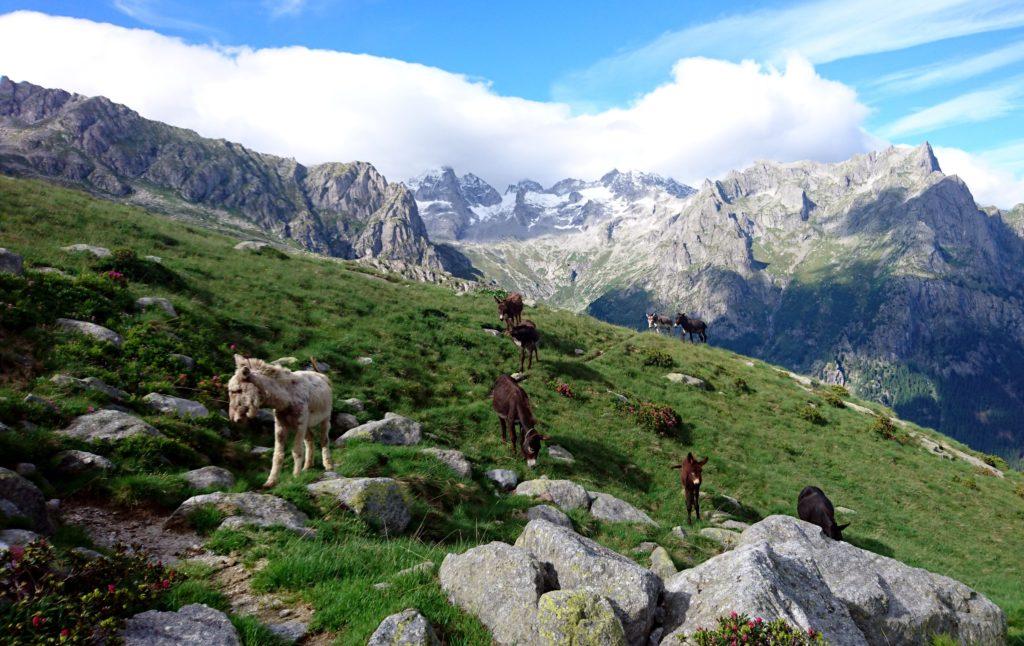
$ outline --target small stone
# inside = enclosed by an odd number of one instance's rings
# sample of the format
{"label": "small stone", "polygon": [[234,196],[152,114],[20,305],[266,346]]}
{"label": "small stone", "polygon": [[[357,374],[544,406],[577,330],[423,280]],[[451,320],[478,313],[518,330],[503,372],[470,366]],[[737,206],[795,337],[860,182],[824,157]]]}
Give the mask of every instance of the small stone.
{"label": "small stone", "polygon": [[592,501],[589,511],[595,518],[611,522],[626,522],[650,525],[658,524],[642,511],[622,500],[608,494],[600,492],[588,492]]}
{"label": "small stone", "polygon": [[123,345],[123,338],[114,331],[102,326],[89,322],[63,318],[58,318],[55,322],[57,326],[65,330],[79,333],[101,341],[107,342],[119,348]]}
{"label": "small stone", "polygon": [[706,381],[686,374],[673,372],[665,375],[666,378],[674,383],[682,383],[699,389],[710,390],[709,386]]}
{"label": "small stone", "polygon": [[428,620],[417,610],[412,607],[399,613],[391,615],[385,618],[368,640],[367,646],[440,646],[440,642]]}
{"label": "small stone", "polygon": [[68,278],[69,274],[55,267],[41,266],[29,268],[29,271],[36,273],[50,275],[54,275],[63,277]]}
{"label": "small stone", "polygon": [[403,532],[412,519],[401,486],[392,478],[337,478],[313,483],[307,486],[307,490],[312,494],[332,497],[344,506],[355,513],[386,534],[397,534]]}
{"label": "small stone", "polygon": [[138,614],[128,620],[123,635],[125,646],[179,646],[185,644],[201,644],[205,646],[237,646],[241,643],[237,631],[227,616],[222,612],[201,604],[191,604],[183,607],[176,612],[163,612],[152,610]]}
{"label": "small stone", "polygon": [[709,539],[719,544],[726,549],[734,549],[739,543],[740,534],[729,530],[716,527],[706,527],[700,530],[699,534],[704,537]]}
{"label": "small stone", "polygon": [[63,247],[62,250],[74,253],[88,253],[98,258],[104,258],[109,257],[112,255],[109,249],[102,247],[79,243]]}
{"label": "small stone", "polygon": [[363,412],[365,408],[364,403],[360,399],[356,398],[349,398],[344,401],[345,405],[351,409],[357,412]]}
{"label": "small stone", "polygon": [[272,453],[273,449],[269,447],[261,446],[255,446],[250,450],[250,454],[257,456],[259,456],[267,454]]}
{"label": "small stone", "polygon": [[574,464],[575,460],[574,456],[566,449],[558,445],[551,445],[547,447],[548,456],[552,461],[569,465]]}
{"label": "small stone", "polygon": [[374,363],[373,358],[367,356],[357,357],[356,361],[359,365],[368,366]]}
{"label": "small stone", "polygon": [[287,644],[293,644],[303,639],[309,632],[308,624],[298,620],[293,620],[276,624],[267,624],[267,629]]}
{"label": "small stone", "polygon": [[521,372],[513,372],[510,376],[515,382],[520,382],[528,377],[527,373]]}
{"label": "small stone", "polygon": [[388,582],[379,582],[372,585],[373,588],[380,591],[383,591],[391,588],[392,584]]}
{"label": "small stone", "polygon": [[527,512],[527,516],[528,520],[542,519],[552,523],[569,529],[573,529],[572,521],[569,516],[560,510],[549,505],[538,505],[530,508]]}
{"label": "small stone", "polygon": [[22,462],[15,465],[15,472],[24,477],[33,475],[37,472],[37,468],[35,464],[26,462]]}
{"label": "small stone", "polygon": [[552,502],[563,510],[579,509],[590,510],[591,502],[591,496],[582,486],[569,480],[553,480],[542,477],[520,483],[515,490],[515,494],[529,496],[541,500]]}
{"label": "small stone", "polygon": [[87,560],[93,560],[102,558],[106,558],[100,553],[91,549],[83,547],[75,547],[70,550],[70,552],[79,556]]}
{"label": "small stone", "polygon": [[346,432],[351,429],[357,427],[359,423],[356,417],[349,413],[339,412],[335,414],[333,422],[333,428],[342,433]]}
{"label": "small stone", "polygon": [[664,580],[677,573],[677,569],[668,552],[662,546],[656,546],[650,555],[651,561],[651,570]]}
{"label": "small stone", "polygon": [[207,466],[184,473],[183,477],[190,486],[195,489],[228,489],[235,485],[235,479],[232,473],[224,468],[216,466]]}
{"label": "small stone", "polygon": [[422,449],[421,452],[432,456],[443,463],[459,476],[465,478],[470,478],[472,469],[471,464],[462,452],[457,450],[448,450],[430,447]]}
{"label": "small stone", "polygon": [[291,356],[285,356],[277,359],[271,362],[274,365],[285,367],[295,366],[299,363],[299,359],[295,357]]}
{"label": "small stone", "polygon": [[335,440],[335,444],[342,445],[351,440],[365,440],[382,444],[393,445],[410,445],[419,443],[422,438],[422,430],[420,424],[408,418],[388,412],[384,419],[366,423],[349,430]]}
{"label": "small stone", "polygon": [[584,350],[580,348],[575,348],[574,351],[575,356],[581,356],[585,354],[585,350]]}
{"label": "small stone", "polygon": [[434,563],[430,561],[426,561],[399,571],[395,575],[397,578],[411,574],[426,573],[431,573],[434,567]]}
{"label": "small stone", "polygon": [[634,552],[641,554],[650,555],[654,549],[658,547],[656,543],[648,541],[643,541],[635,548]]}
{"label": "small stone", "polygon": [[176,317],[177,313],[173,305],[168,299],[160,297],[141,297],[136,300],[136,308],[140,311],[144,311],[150,308],[155,307],[161,310],[170,316]]}
{"label": "small stone", "polygon": [[8,273],[21,276],[24,272],[22,256],[5,248],[0,248],[0,273]]}
{"label": "small stone", "polygon": [[61,509],[61,500],[57,498],[53,498],[46,501],[46,506],[48,513],[54,516],[59,516]]}
{"label": "small stone", "polygon": [[839,506],[834,507],[835,512],[846,515],[856,515],[856,511],[845,507]]}
{"label": "small stone", "polygon": [[68,475],[78,475],[96,470],[103,471],[114,469],[114,465],[110,460],[102,456],[80,450],[67,450],[57,453],[54,459],[57,470]]}
{"label": "small stone", "polygon": [[162,264],[163,261],[161,257],[153,255],[145,255],[144,258],[146,260],[158,264]]}
{"label": "small stone", "polygon": [[687,531],[683,527],[679,526],[672,527],[671,534],[681,542],[685,542],[687,538]]}
{"label": "small stone", "polygon": [[501,336],[501,331],[497,329],[491,328],[484,328],[484,332],[485,332],[495,337]]}
{"label": "small stone", "polygon": [[194,496],[184,501],[163,524],[166,529],[173,529],[188,525],[188,519],[195,510],[207,506],[213,507],[228,516],[219,526],[223,529],[236,529],[243,526],[270,527],[279,525],[302,535],[308,534],[305,528],[309,518],[291,503],[276,496],[251,492],[235,493],[216,492]]}
{"label": "small stone", "polygon": [[173,353],[169,355],[169,356],[176,361],[186,370],[191,370],[195,368],[195,360],[191,357],[187,355]]}
{"label": "small stone", "polygon": [[495,483],[500,490],[505,491],[510,491],[514,489],[518,483],[518,476],[515,471],[504,469],[494,469],[485,472],[485,477]]}
{"label": "small stone", "polygon": [[59,410],[55,404],[51,401],[33,394],[29,394],[24,397],[23,402],[29,404],[34,404],[39,405],[53,412],[59,412]]}
{"label": "small stone", "polygon": [[0,551],[9,549],[13,547],[23,547],[36,540],[42,537],[39,534],[32,531],[21,529],[7,529],[5,530],[0,530]]}
{"label": "small stone", "polygon": [[720,527],[726,529],[733,530],[738,532],[742,532],[750,526],[750,524],[739,521],[730,519],[720,523]]}

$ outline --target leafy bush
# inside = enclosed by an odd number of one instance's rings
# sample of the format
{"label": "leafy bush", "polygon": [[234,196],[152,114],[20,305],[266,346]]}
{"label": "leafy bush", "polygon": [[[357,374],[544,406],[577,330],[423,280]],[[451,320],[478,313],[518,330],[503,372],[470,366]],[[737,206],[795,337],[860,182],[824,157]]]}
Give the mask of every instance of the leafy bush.
{"label": "leafy bush", "polygon": [[831,392],[840,397],[845,398],[850,397],[851,394],[849,390],[843,386],[836,384],[830,386]]}
{"label": "leafy bush", "polygon": [[643,365],[648,366],[666,368],[672,368],[675,364],[675,360],[666,352],[654,349],[652,349],[645,352],[643,361]]}
{"label": "leafy bush", "polygon": [[909,443],[911,439],[908,433],[897,427],[891,418],[886,416],[878,415],[871,427],[871,432],[882,439],[896,441],[901,444],[905,444]]}
{"label": "leafy bush", "polygon": [[22,331],[37,325],[49,323],[60,317],[87,320],[105,324],[131,308],[132,300],[129,293],[110,280],[99,276],[85,276],[75,279],[52,275],[17,276],[0,273],[0,294],[4,295],[0,303],[0,328],[12,331]]}
{"label": "leafy bush", "polygon": [[746,381],[745,379],[737,377],[734,382],[734,387],[736,391],[742,394],[749,394],[753,392],[753,390]]}
{"label": "leafy bush", "polygon": [[798,411],[798,416],[802,419],[814,425],[825,425],[827,420],[817,407],[809,403]]}
{"label": "leafy bush", "polygon": [[981,489],[974,478],[969,476],[965,477],[961,477],[958,475],[954,475],[952,478],[953,482],[960,484],[967,488],[976,491]]}
{"label": "leafy bush", "polygon": [[661,435],[675,434],[682,426],[682,419],[670,406],[657,404],[652,402],[632,400],[628,400],[624,402],[619,401],[617,406],[621,412],[631,415],[641,427]]}
{"label": "leafy bush", "polygon": [[127,280],[165,287],[172,290],[179,291],[186,287],[186,283],[176,272],[157,262],[139,258],[134,250],[126,248],[114,249],[111,256],[100,260],[94,265],[95,269],[112,279],[111,273],[119,274],[123,280]]}
{"label": "leafy bush", "polygon": [[104,643],[115,639],[125,619],[154,606],[176,578],[174,572],[151,562],[143,555],[118,550],[107,558],[90,559],[72,553],[62,558],[45,540],[40,539],[23,548],[19,547],[0,553],[0,626],[7,644],[17,645],[61,643],[74,644]]}
{"label": "leafy bush", "polygon": [[831,390],[826,390],[821,393],[822,397],[830,406],[841,409],[846,407],[845,403],[840,395]]}
{"label": "leafy bush", "polygon": [[575,398],[575,395],[569,384],[563,383],[558,383],[555,388],[556,392],[564,397],[571,399]]}
{"label": "leafy bush", "polygon": [[733,612],[728,616],[719,617],[717,628],[699,628],[691,637],[698,646],[734,646],[741,644],[752,646],[779,646],[786,645],[799,646],[826,643],[821,633],[813,629],[809,629],[805,632],[797,629],[781,618],[771,621],[765,621],[759,617],[751,619],[748,615]]}
{"label": "leafy bush", "polygon": [[1014,492],[1017,496],[1024,499],[1024,483],[1020,483],[1016,485]]}
{"label": "leafy bush", "polygon": [[1005,459],[997,455],[983,454],[982,459],[986,464],[1002,471],[1006,471],[1009,470],[1009,465]]}

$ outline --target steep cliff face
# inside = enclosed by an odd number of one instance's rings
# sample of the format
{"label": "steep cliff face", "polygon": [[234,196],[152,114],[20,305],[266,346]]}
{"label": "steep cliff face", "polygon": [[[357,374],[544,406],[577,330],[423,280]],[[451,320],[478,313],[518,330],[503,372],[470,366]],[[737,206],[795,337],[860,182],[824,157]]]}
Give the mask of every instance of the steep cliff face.
{"label": "steep cliff face", "polygon": [[[387,180],[368,162],[330,163],[307,167],[288,159],[262,154],[230,142],[203,138],[193,132],[145,119],[130,109],[100,97],[86,97],[1,78],[0,83],[0,171],[12,174],[44,177],[83,187],[98,194],[178,211],[184,207],[216,219],[242,223],[297,242],[309,250],[345,258],[381,255],[438,270],[442,269],[412,199],[393,200]],[[387,235],[391,239],[373,239],[374,234]]]}
{"label": "steep cliff face", "polygon": [[457,243],[484,273],[536,296],[625,325],[642,326],[645,311],[686,311],[709,321],[711,341],[851,388],[983,449],[1018,456],[1024,443],[1024,388],[1016,374],[1024,364],[1024,246],[1021,236],[1022,207],[1003,213],[981,211],[961,179],[944,175],[929,145],[912,148],[895,148],[858,156],[838,164],[764,162],[704,184],[690,197],[637,200],[618,217],[601,221],[605,224],[522,241],[513,239]]}

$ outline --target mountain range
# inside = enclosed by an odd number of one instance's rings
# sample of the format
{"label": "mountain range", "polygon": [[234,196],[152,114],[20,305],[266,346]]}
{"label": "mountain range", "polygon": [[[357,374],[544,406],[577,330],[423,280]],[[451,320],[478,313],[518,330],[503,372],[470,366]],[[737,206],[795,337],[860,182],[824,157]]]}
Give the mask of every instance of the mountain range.
{"label": "mountain range", "polygon": [[631,327],[642,327],[646,311],[685,312],[707,320],[711,342],[851,389],[979,448],[1020,462],[1024,438],[1024,388],[1017,375],[1024,364],[1024,204],[1006,211],[978,206],[963,180],[944,174],[930,146],[888,148],[832,164],[760,162],[694,188],[651,173],[612,170],[597,180],[565,179],[548,187],[527,179],[499,191],[478,176],[441,167],[401,183],[390,183],[367,162],[309,166],[150,120],[102,97],[86,97],[0,78],[0,172],[43,177],[108,197],[246,232],[279,238],[315,252],[339,257],[395,260],[416,268],[425,279],[448,273],[485,278],[553,304]]}

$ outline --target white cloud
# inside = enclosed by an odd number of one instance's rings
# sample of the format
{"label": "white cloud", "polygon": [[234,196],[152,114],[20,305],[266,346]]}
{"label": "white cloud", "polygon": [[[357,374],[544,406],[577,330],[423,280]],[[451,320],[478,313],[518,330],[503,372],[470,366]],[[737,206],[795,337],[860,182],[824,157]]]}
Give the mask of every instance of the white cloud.
{"label": "white cloud", "polygon": [[1004,116],[1018,109],[1024,96],[1024,77],[1018,77],[1008,82],[992,87],[963,94],[938,104],[918,110],[896,120],[880,129],[880,135],[889,138],[895,138],[911,134],[926,133],[956,124],[981,122]]}
{"label": "white cloud", "polygon": [[897,50],[955,37],[1024,26],[1024,4],[1017,0],[845,0],[815,0],[779,9],[763,9],[730,16],[663,34],[652,42],[601,60],[584,70],[572,73],[552,87],[554,98],[585,106],[594,99],[620,94],[631,87],[649,87],[660,81],[676,59],[697,55],[710,55],[731,60],[749,58],[778,62],[796,53],[816,64],[863,55]]}
{"label": "white cloud", "polygon": [[487,84],[438,69],[391,59],[298,47],[254,50],[193,45],[149,31],[26,12],[0,16],[0,70],[14,78],[91,95],[100,94],[135,108],[145,116],[196,130],[206,136],[228,138],[260,151],[295,157],[305,163],[358,159],[371,161],[392,179],[414,175],[426,167],[447,164],[477,173],[498,186],[529,176],[546,183],[568,176],[596,177],[613,167],[652,170],[692,182],[765,158],[786,161],[799,159],[838,160],[874,146],[875,140],[860,129],[867,111],[848,86],[821,78],[807,61],[793,57],[782,70],[746,62],[739,64],[700,58],[685,59],[675,64],[672,80],[626,107],[588,115],[574,115],[568,105],[496,95]]}
{"label": "white cloud", "polygon": [[[979,205],[992,205],[1006,209],[1020,203],[1024,203],[1024,168],[1018,168],[1016,172],[992,162],[1007,151],[999,149],[978,154],[972,154],[960,149],[936,146],[934,151],[942,169],[947,174],[956,174],[967,183]],[[1022,151],[1024,144],[1015,144],[1016,154]]]}
{"label": "white cloud", "polygon": [[115,9],[146,26],[182,31],[212,34],[213,30],[201,24],[169,16],[161,9],[157,0],[113,0],[112,5]]}
{"label": "white cloud", "polygon": [[931,87],[966,80],[1024,60],[1024,40],[1007,46],[965,59],[948,59],[938,63],[906,69],[881,77],[869,85],[881,90],[885,94],[902,94],[914,92]]}
{"label": "white cloud", "polygon": [[277,17],[288,15],[296,15],[302,12],[306,8],[307,0],[265,0],[265,4],[268,8],[272,16]]}

